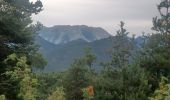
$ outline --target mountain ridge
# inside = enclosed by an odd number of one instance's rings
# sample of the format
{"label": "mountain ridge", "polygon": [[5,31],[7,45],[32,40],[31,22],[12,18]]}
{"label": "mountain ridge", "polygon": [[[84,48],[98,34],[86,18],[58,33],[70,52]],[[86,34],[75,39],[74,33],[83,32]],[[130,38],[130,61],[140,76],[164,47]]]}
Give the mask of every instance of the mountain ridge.
{"label": "mountain ridge", "polygon": [[56,25],[52,27],[43,27],[39,32],[39,36],[46,40],[47,41],[51,42],[52,43],[57,45],[58,44],[64,44],[68,43],[72,41],[81,39],[87,42],[92,42],[96,40],[98,40],[112,36],[109,33],[103,29],[99,27],[91,27],[84,25],[72,25],[74,26],[68,25]]}
{"label": "mountain ridge", "polygon": [[[74,39],[71,41],[67,41],[67,43],[64,43],[62,40],[60,43],[56,44],[54,39],[54,42],[53,39],[49,40],[44,36],[46,36],[50,37],[55,39],[55,38],[61,34],[59,29],[64,30],[68,30],[65,34],[73,34],[72,37],[73,37],[79,34],[75,33],[69,33],[71,29],[75,30],[74,28],[81,30],[82,27],[86,27],[82,29],[84,29],[84,34],[93,34],[93,32],[86,31],[86,29],[89,30],[89,26],[81,26],[77,25],[77,26],[64,26],[65,27],[64,29],[62,28],[63,26],[58,26],[51,27],[52,29],[52,31],[57,30],[60,32],[58,33],[47,33],[51,30],[50,28],[44,29],[48,32],[43,33],[46,34],[42,36],[41,33],[35,39],[37,44],[40,45],[40,51],[44,56],[48,63],[44,70],[45,71],[59,71],[67,69],[74,60],[74,59],[82,57],[85,55],[85,48],[90,47],[92,51],[92,53],[96,55],[97,59],[97,62],[95,63],[97,67],[97,68],[94,69],[101,69],[100,62],[109,61],[110,57],[110,52],[113,48],[113,46],[117,41],[116,36],[107,35],[110,33],[106,33],[106,37],[100,37],[100,39],[92,38],[91,41],[92,42],[89,42],[83,38],[78,38]],[[142,42],[142,37],[137,37],[139,38],[135,38],[135,43],[138,49],[140,46],[143,41]],[[126,37],[129,38],[126,40],[131,40],[131,38],[130,37]],[[86,36],[90,41],[90,37]],[[92,27],[91,29],[96,30],[94,29],[97,29]],[[42,33],[44,30],[41,30]],[[66,39],[67,39],[67,35],[66,35]],[[100,28],[97,28],[98,29],[100,30]],[[83,34],[82,33],[78,33],[81,34]]]}

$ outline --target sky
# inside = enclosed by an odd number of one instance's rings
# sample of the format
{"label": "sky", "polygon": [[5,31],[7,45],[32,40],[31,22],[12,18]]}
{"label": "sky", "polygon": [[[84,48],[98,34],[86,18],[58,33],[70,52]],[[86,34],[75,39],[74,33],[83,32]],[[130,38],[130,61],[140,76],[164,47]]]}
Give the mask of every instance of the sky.
{"label": "sky", "polygon": [[156,5],[158,4],[160,0],[41,0],[43,4],[43,8],[44,10],[42,12],[35,16],[33,16],[33,20],[35,21],[39,21],[45,26],[46,26],[50,27],[56,25],[86,25],[96,27],[101,27],[105,29],[107,31],[112,34],[115,34],[118,29],[119,29],[119,25],[120,21],[124,21],[125,23],[125,27],[130,34],[134,34],[138,35],[142,33],[143,32],[151,32],[152,22],[152,18],[158,15],[159,15],[157,9]]}

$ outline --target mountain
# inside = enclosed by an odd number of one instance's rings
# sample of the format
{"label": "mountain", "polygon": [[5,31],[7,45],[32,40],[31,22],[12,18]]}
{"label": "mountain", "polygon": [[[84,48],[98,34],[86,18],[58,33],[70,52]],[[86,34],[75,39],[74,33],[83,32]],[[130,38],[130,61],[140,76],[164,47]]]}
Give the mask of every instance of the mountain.
{"label": "mountain", "polygon": [[97,56],[97,60],[96,65],[97,63],[98,67],[97,69],[100,69],[99,63],[102,61],[106,61],[110,58],[109,51],[112,47],[112,42],[111,38],[106,38],[99,40],[98,40],[91,42],[87,42],[81,39],[70,42],[66,44],[60,44],[56,45],[47,41],[41,37],[39,35],[36,39],[38,44],[41,46],[40,49],[40,50],[44,56],[47,61],[48,61],[48,65],[46,66],[44,70],[47,71],[59,71],[67,69],[74,60],[74,59],[82,57],[84,54],[85,56],[85,48],[90,47],[92,48],[92,52]]}
{"label": "mountain", "polygon": [[42,30],[39,31],[39,36],[46,40],[47,41],[54,44],[65,44],[71,42],[71,41],[80,40],[80,39],[85,41],[88,42],[92,42],[96,40],[98,40],[109,37],[111,35],[108,32],[103,29],[99,27],[91,27],[84,25],[77,25],[73,26],[67,25],[55,25],[57,26],[49,27],[43,27]]}
{"label": "mountain", "polygon": [[[74,60],[74,59],[82,57],[84,54],[85,56],[85,48],[90,47],[91,47],[92,51],[92,53],[96,55],[97,59],[97,61],[95,63],[96,68],[94,69],[101,69],[100,62],[109,61],[110,57],[110,51],[112,50],[113,46],[117,41],[115,36],[111,36],[105,31],[101,28],[97,28],[85,26],[55,26],[50,28],[45,27],[40,31],[39,35],[35,39],[37,44],[40,45],[40,50],[48,62],[47,66],[45,67],[44,71],[59,71],[67,69]],[[139,46],[142,42],[142,38],[140,37],[139,37],[135,39],[136,45]]]}

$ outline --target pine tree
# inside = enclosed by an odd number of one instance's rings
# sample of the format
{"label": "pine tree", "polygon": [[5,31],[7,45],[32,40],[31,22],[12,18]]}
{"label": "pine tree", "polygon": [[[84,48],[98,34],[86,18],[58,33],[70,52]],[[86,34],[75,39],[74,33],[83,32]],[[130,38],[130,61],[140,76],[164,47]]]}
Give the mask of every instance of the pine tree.
{"label": "pine tree", "polygon": [[92,86],[93,84],[94,78],[93,80],[95,73],[93,69],[92,70],[93,64],[96,58],[94,54],[91,53],[91,49],[90,48],[86,48],[85,55],[84,57],[77,59],[75,59],[75,60],[66,74],[65,78],[64,79],[64,84],[63,86],[65,90],[66,96],[67,99],[70,100],[82,100],[84,99],[83,94],[83,89],[89,86]]}
{"label": "pine tree", "polygon": [[116,35],[114,39],[115,39],[114,45],[113,49],[111,62],[104,64],[104,68],[101,74],[98,78],[95,86],[96,94],[94,98],[97,100],[101,99],[102,100],[143,100],[147,99],[147,95],[149,87],[147,83],[148,82],[147,78],[148,78],[146,73],[144,69],[139,67],[138,61],[133,61],[132,54],[132,53],[136,52],[132,50],[134,50],[134,39],[129,39],[131,38],[127,36],[128,34],[128,32],[124,28],[124,24],[122,21],[120,25],[120,30],[118,30]]}
{"label": "pine tree", "polygon": [[91,71],[95,70],[92,68],[94,63],[96,59],[96,57],[92,52],[91,48],[89,47],[85,49],[85,57],[83,58],[86,63],[89,67]]}
{"label": "pine tree", "polygon": [[113,45],[112,58],[112,62],[110,63],[114,66],[112,67],[122,68],[124,66],[129,64],[129,62],[132,50],[133,50],[133,42],[128,36],[129,32],[127,32],[127,31],[124,27],[125,23],[124,25],[124,22],[121,21],[120,24],[120,30],[118,30],[116,35],[114,39],[115,39]]}
{"label": "pine tree", "polygon": [[83,100],[83,94],[82,89],[88,86],[89,85],[89,81],[87,75],[88,69],[87,65],[85,61],[81,59],[76,59],[78,60],[75,60],[73,64],[72,64],[70,69],[69,69],[67,74],[64,80],[64,86],[63,86],[65,90],[67,100]]}
{"label": "pine tree", "polygon": [[[19,57],[25,56],[24,57],[28,59],[25,63],[26,63],[31,71],[30,73],[32,73],[32,68],[35,67],[42,67],[46,64],[40,53],[38,52],[38,48],[34,43],[34,37],[36,33],[40,26],[40,24],[33,25],[32,23],[31,16],[34,14],[38,14],[42,9],[42,5],[41,1],[37,0],[37,1],[33,3],[28,0],[0,0],[0,69],[1,67],[0,74],[0,94],[4,94],[5,95],[7,99],[14,99],[18,98],[17,94],[21,91],[18,90],[24,86],[22,85],[21,84],[21,80],[13,81],[10,77],[5,74],[7,72],[15,72],[17,68],[15,70],[16,65],[15,58],[14,56],[12,63],[10,60],[8,63],[5,63],[5,59],[11,55],[11,54],[15,54]],[[34,59],[37,62],[33,62]]]}
{"label": "pine tree", "polygon": [[140,60],[140,66],[146,69],[150,72],[150,75],[149,82],[148,82],[151,86],[151,91],[154,92],[155,90],[159,85],[159,81],[162,75],[167,76],[169,75],[170,69],[170,30],[170,12],[169,14],[170,1],[168,0],[162,0],[158,6],[157,5],[158,9],[160,16],[161,17],[154,17],[153,20],[153,25],[152,29],[156,32],[147,37],[146,42],[146,43],[144,46],[144,51],[141,55]]}
{"label": "pine tree", "polygon": [[[36,89],[38,82],[36,81],[38,81],[31,72],[31,69],[28,64],[27,66],[27,61],[26,57],[22,56],[23,57],[19,57],[15,54],[10,54],[12,55],[9,55],[7,59],[4,61],[7,67],[12,67],[13,70],[10,69],[8,70],[4,73],[7,78],[8,76],[8,80],[7,80],[1,83],[6,84],[7,84],[8,88],[7,91],[7,95],[6,93],[4,94],[7,98],[8,99],[14,99],[18,100],[16,99],[27,100],[36,100],[37,93],[37,89]],[[13,90],[10,89],[12,88]],[[10,62],[10,66],[9,64]],[[12,95],[13,94],[15,95]]]}
{"label": "pine tree", "polygon": [[160,75],[162,74],[166,76],[169,75],[170,69],[170,14],[169,10],[170,6],[170,1],[168,0],[163,0],[158,6],[158,10],[160,14],[160,17],[157,17],[153,18],[153,27],[152,29],[156,32],[150,36],[145,47],[146,51],[145,55],[141,57],[141,66],[147,68],[154,76],[158,77],[162,76]]}

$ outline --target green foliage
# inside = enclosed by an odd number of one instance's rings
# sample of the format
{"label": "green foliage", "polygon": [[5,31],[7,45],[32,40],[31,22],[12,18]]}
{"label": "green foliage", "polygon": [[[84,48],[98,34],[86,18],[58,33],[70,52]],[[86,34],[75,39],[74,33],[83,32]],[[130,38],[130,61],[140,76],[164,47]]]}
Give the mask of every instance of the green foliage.
{"label": "green foliage", "polygon": [[169,80],[165,77],[161,77],[161,82],[159,84],[159,88],[155,90],[155,91],[152,96],[153,97],[149,97],[149,100],[169,100],[170,98],[170,84],[166,82]]}
{"label": "green foliage", "polygon": [[120,24],[120,30],[118,30],[115,38],[114,38],[116,42],[117,43],[113,43],[112,58],[111,63],[110,61],[110,65],[114,67],[121,68],[126,65],[128,65],[132,57],[131,56],[133,55],[131,55],[133,48],[134,50],[133,45],[134,45],[132,40],[127,36],[129,33],[124,27],[125,23],[124,25],[124,22],[121,21]]}
{"label": "green foliage", "polygon": [[[120,22],[120,30],[118,30],[116,35],[114,39],[117,42],[113,45],[112,54],[112,59],[107,63],[103,63],[103,68],[101,72],[96,73],[93,69],[93,64],[96,58],[88,48],[87,48],[85,57],[75,60],[71,66],[69,70],[59,73],[38,73],[34,74],[32,71],[32,67],[37,67],[42,68],[46,63],[42,56],[38,51],[38,47],[34,43],[34,37],[38,28],[40,28],[40,24],[36,25],[32,25],[31,14],[38,14],[42,9],[42,3],[38,0],[37,2],[33,3],[28,0],[0,0],[0,68],[1,66],[0,75],[0,100],[67,100],[129,100],[170,100],[170,85],[167,78],[163,77],[161,78],[161,82],[158,81],[161,75],[169,76],[170,68],[170,43],[170,16],[169,12],[170,2],[169,0],[164,0],[158,5],[158,9],[162,18],[157,17],[153,18],[153,29],[157,33],[150,36],[146,39],[145,44],[142,49],[144,52],[140,55],[140,59],[133,59],[132,53],[136,52],[134,49],[134,39],[127,37],[128,33],[124,27],[124,22]],[[151,93],[152,97],[148,98]],[[166,9],[166,11],[162,11],[162,9]],[[159,86],[159,87],[156,91],[155,89]],[[152,94],[153,90],[155,92]]]}
{"label": "green foliage", "polygon": [[[37,0],[37,1],[33,3],[28,0],[0,0],[0,69],[1,67],[0,74],[0,94],[4,94],[5,95],[7,99],[13,100],[22,99],[35,99],[36,96],[34,94],[36,91],[34,87],[36,87],[36,84],[35,84],[37,80],[32,77],[32,67],[39,67],[39,63],[42,68],[45,64],[44,61],[42,57],[38,52],[38,48],[37,47],[34,43],[34,35],[35,37],[37,31],[41,25],[38,23],[34,25],[32,23],[31,16],[34,14],[38,14],[42,9],[42,5],[41,1]],[[35,62],[31,61],[33,60],[37,61]]]}
{"label": "green foliage", "polygon": [[36,76],[38,80],[38,88],[37,86],[38,90],[38,92],[37,96],[38,94],[37,100],[46,100],[48,98],[49,94],[54,93],[52,92],[56,91],[56,87],[62,87],[63,83],[63,77],[65,76],[65,72],[56,72],[54,73],[37,73]]}
{"label": "green foliage", "polygon": [[5,97],[5,95],[0,95],[0,100],[6,100]]}
{"label": "green foliage", "polygon": [[67,99],[82,100],[83,98],[83,93],[82,89],[86,87],[91,84],[92,84],[92,80],[93,80],[92,78],[94,74],[94,71],[92,69],[93,62],[94,62],[96,58],[95,55],[92,54],[89,48],[87,48],[85,53],[87,54],[83,57],[79,59],[75,59],[75,60],[66,74],[63,81],[64,81],[63,86],[65,90],[66,96]]}
{"label": "green foliage", "polygon": [[24,100],[36,100],[37,95],[37,91],[38,92],[36,88],[37,86],[37,79],[34,78],[29,75],[30,74],[29,69],[25,69],[25,71],[24,75],[25,73],[24,77],[20,83],[20,93],[17,95]]}
{"label": "green foliage", "polygon": [[67,100],[65,98],[65,94],[63,88],[58,88],[46,99],[49,100]]}
{"label": "green foliage", "polygon": [[139,67],[139,65],[135,64],[124,68],[123,70],[117,70],[105,69],[101,75],[99,75],[95,84],[95,94],[94,99],[97,100],[101,99],[102,100],[139,100],[144,100],[147,98],[149,91],[150,87],[148,84],[148,75],[147,75],[145,70],[144,69]]}
{"label": "green foliage", "polygon": [[93,64],[96,59],[96,57],[93,53],[92,55],[91,48],[86,48],[85,51],[85,57],[83,58],[84,60],[91,70],[92,71]]}
{"label": "green foliage", "polygon": [[[111,61],[102,64],[104,67],[100,73],[96,73],[92,69],[93,63],[97,59],[88,49],[84,58],[78,59],[75,60],[70,69],[63,74],[62,73],[63,77],[57,78],[62,80],[59,83],[54,86],[59,87],[63,85],[63,90],[59,90],[49,89],[46,94],[52,93],[49,98],[49,99],[60,97],[64,97],[64,92],[66,99],[71,100],[81,100],[85,99],[90,100],[90,99],[99,100],[149,100],[147,99],[156,100],[163,100],[169,97],[169,84],[167,84],[162,80],[159,85],[160,85],[159,90],[156,90],[152,97],[148,98],[152,93],[158,86],[157,85],[159,82],[159,78],[162,74],[168,76],[169,74],[169,67],[170,63],[169,58],[170,53],[169,44],[169,18],[169,12],[166,12],[166,14],[162,13],[162,7],[165,7],[168,11],[169,5],[169,0],[163,0],[158,7],[161,17],[159,20],[157,16],[153,21],[154,26],[153,29],[157,33],[148,37],[144,42],[143,48],[140,49],[144,51],[140,56],[136,56],[135,53],[138,53],[134,49],[134,39],[128,37],[128,33],[124,27],[124,23],[122,21],[120,24],[120,30],[117,31],[117,34],[114,39],[115,39],[116,43],[114,43],[112,51],[112,57]],[[90,98],[86,89],[89,85],[94,87],[94,93],[93,98]],[[46,87],[50,86],[49,85],[41,85]],[[52,83],[55,82],[49,79]],[[134,60],[134,54],[136,57]],[[55,85],[50,85],[53,86]],[[43,90],[45,89],[40,89]]]}
{"label": "green foliage", "polygon": [[[169,45],[170,37],[170,30],[169,32],[170,26],[170,21],[169,10],[170,4],[169,6],[170,1],[166,0],[163,1],[160,1],[162,2],[158,5],[158,9],[160,14],[160,18],[157,17],[153,18],[153,27],[152,29],[157,32],[156,33],[150,36],[145,47],[146,51],[145,55],[142,57],[141,62],[141,66],[146,68],[158,77],[160,77],[161,74],[164,74],[166,77],[170,71],[170,67],[169,69],[170,63],[170,48],[169,50],[170,44]],[[163,10],[166,9],[166,11]]]}
{"label": "green foliage", "polygon": [[89,82],[88,78],[86,74],[87,74],[88,68],[85,62],[86,61],[79,59],[81,60],[75,60],[68,72],[64,80],[64,85],[65,91],[67,98],[67,99],[82,100],[83,98],[82,90],[81,89],[88,86]]}
{"label": "green foliage", "polygon": [[[28,0],[1,0],[0,3],[0,28],[1,26],[0,33],[0,60],[3,61],[9,55],[13,53],[21,54],[25,54],[26,55],[31,66],[35,65],[33,63],[35,62],[31,62],[32,57],[38,53],[38,50],[35,44],[34,43],[34,37],[36,34],[36,33],[40,26],[40,24],[38,23],[34,25],[33,26],[31,18],[32,14],[36,14],[40,12],[42,9],[42,5],[41,1],[38,0],[37,2],[33,3]],[[41,60],[43,59],[38,59]],[[33,66],[36,67],[38,66]]]}
{"label": "green foliage", "polygon": [[43,58],[42,54],[41,54],[38,52],[30,56],[30,62],[31,62],[33,67],[36,68],[43,69],[44,67],[47,63],[47,61]]}
{"label": "green foliage", "polygon": [[7,62],[15,63],[15,66],[13,66],[13,70],[6,71],[5,75],[8,76],[11,81],[18,82],[18,90],[19,88],[18,94],[18,98],[20,98],[24,100],[36,100],[36,95],[37,91],[36,89],[37,83],[37,79],[32,76],[34,75],[32,75],[30,67],[27,65],[27,61],[26,57],[19,57],[15,54],[13,54],[9,56],[8,57],[5,61],[5,63],[10,64]]}
{"label": "green foliage", "polygon": [[[116,40],[117,40],[113,48],[112,57],[111,61],[109,63],[105,63],[103,64],[104,68],[101,73],[96,79],[95,90],[95,94],[94,99],[97,100],[101,99],[102,100],[143,100],[147,98],[147,93],[149,92],[148,77],[148,76],[144,69],[139,67],[138,61],[137,60],[133,61],[134,60],[131,54],[132,54],[134,48],[133,39],[132,40],[128,38],[128,31],[127,33],[125,28],[124,30],[124,24],[125,23],[121,22],[120,29],[121,30],[117,31]],[[134,64],[132,63],[135,62]]]}
{"label": "green foliage", "polygon": [[149,84],[151,85],[151,89],[153,93],[157,87],[158,89],[159,85],[159,79],[162,75],[167,76],[169,76],[170,68],[170,47],[169,40],[170,42],[170,30],[169,32],[170,26],[170,12],[169,14],[170,1],[168,0],[163,0],[163,2],[162,0],[158,6],[158,10],[160,14],[160,17],[157,17],[153,18],[153,28],[152,28],[155,32],[155,33],[149,36],[148,36],[146,40],[147,40],[145,45],[144,46],[144,51],[141,55],[140,60],[140,66],[145,68],[146,69],[150,72]]}

